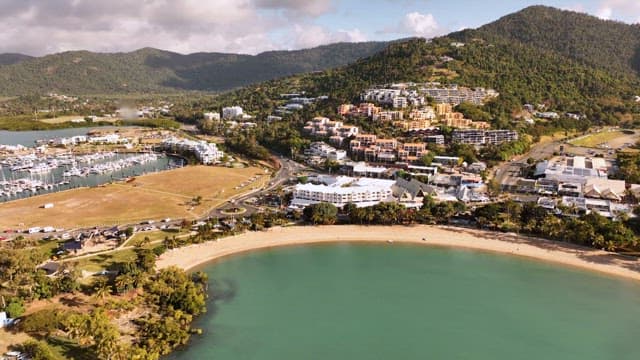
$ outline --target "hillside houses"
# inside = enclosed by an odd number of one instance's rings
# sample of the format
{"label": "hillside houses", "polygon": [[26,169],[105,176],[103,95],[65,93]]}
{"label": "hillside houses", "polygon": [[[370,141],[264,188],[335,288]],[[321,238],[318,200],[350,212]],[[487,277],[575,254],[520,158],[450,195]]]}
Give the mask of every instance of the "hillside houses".
{"label": "hillside houses", "polygon": [[328,118],[324,117],[317,117],[306,123],[304,130],[308,134],[317,137],[327,137],[331,138],[331,142],[338,145],[341,145],[344,139],[358,135],[359,131],[358,127],[350,125],[346,125],[340,121],[332,121]]}
{"label": "hillside houses", "polygon": [[456,105],[463,102],[467,102],[478,105],[482,105],[486,100],[499,96],[499,93],[492,89],[460,87],[454,84],[450,85],[445,85],[435,82],[419,84],[412,83],[402,84],[395,84],[384,87],[368,89],[361,94],[361,100],[368,101],[392,106],[395,108],[404,108],[408,106],[417,106],[424,105],[426,96],[432,98],[439,103],[446,103]]}

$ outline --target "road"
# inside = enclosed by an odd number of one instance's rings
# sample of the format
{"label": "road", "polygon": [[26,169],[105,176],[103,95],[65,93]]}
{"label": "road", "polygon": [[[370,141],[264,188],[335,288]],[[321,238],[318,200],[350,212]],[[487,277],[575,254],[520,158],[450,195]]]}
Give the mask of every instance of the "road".
{"label": "road", "polygon": [[537,161],[550,158],[552,157],[554,152],[559,150],[560,145],[564,143],[564,140],[559,140],[555,141],[547,141],[549,142],[535,144],[528,153],[515,157],[509,161],[498,166],[495,172],[495,178],[500,184],[504,184],[510,178],[519,177],[521,168],[525,165],[527,159],[531,158]]}
{"label": "road", "polygon": [[229,210],[238,207],[242,207],[247,210],[241,215],[247,216],[260,211],[260,208],[245,202],[246,200],[266,194],[282,185],[292,178],[296,177],[298,173],[307,169],[305,165],[295,162],[292,160],[281,157],[279,157],[280,167],[273,179],[269,182],[267,186],[239,196],[231,200],[224,205],[212,210],[209,215],[211,217],[222,217],[227,216],[220,211]]}

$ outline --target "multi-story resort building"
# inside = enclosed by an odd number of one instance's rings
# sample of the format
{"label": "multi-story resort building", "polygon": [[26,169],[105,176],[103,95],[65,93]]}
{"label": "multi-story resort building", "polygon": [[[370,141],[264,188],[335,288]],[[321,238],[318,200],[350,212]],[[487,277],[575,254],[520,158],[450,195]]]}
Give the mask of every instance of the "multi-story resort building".
{"label": "multi-story resort building", "polygon": [[330,138],[330,142],[339,146],[341,145],[345,138],[347,138],[358,135],[359,129],[357,126],[347,125],[340,121],[332,121],[328,118],[324,117],[316,117],[311,121],[307,122],[304,131],[313,136],[320,137],[326,137]]}
{"label": "multi-story resort building", "polygon": [[443,86],[437,83],[431,83],[419,88],[420,92],[432,98],[437,102],[442,103],[447,103],[456,105],[463,102],[467,102],[478,105],[482,105],[489,98],[494,98],[499,95],[496,91],[491,89],[477,88],[472,89],[455,85]]}
{"label": "multi-story resort building", "polygon": [[308,184],[297,184],[293,192],[293,198],[291,206],[297,208],[303,208],[309,205],[324,202],[330,202],[339,208],[351,202],[359,207],[371,206],[381,202],[394,200],[393,193],[394,180],[386,180],[367,178],[354,178],[343,176],[336,177],[326,176],[319,176],[316,180],[321,184],[306,183]]}
{"label": "multi-story resort building", "polygon": [[431,121],[424,119],[415,119],[417,120],[401,121],[394,121],[394,127],[401,129],[405,131],[415,131],[426,130],[432,127]]}
{"label": "multi-story resort building", "polygon": [[201,163],[206,164],[214,164],[219,162],[224,155],[224,153],[218,149],[216,143],[209,143],[205,141],[194,141],[186,139],[180,139],[174,137],[163,140],[162,146],[164,149],[175,152],[192,152]]}
{"label": "multi-story resort building", "polygon": [[403,108],[410,104],[416,106],[423,105],[425,96],[431,97],[437,102],[457,105],[463,102],[467,102],[478,105],[482,105],[488,99],[496,97],[500,95],[493,89],[476,88],[472,89],[455,85],[442,85],[436,82],[432,83],[418,84],[395,84],[390,86],[390,88],[375,88],[364,91],[361,95],[361,100],[391,105],[396,108]]}
{"label": "multi-story resort building", "polygon": [[434,120],[436,117],[436,115],[433,108],[428,106],[420,109],[413,109],[409,114],[409,119],[416,120]]}
{"label": "multi-story resort building", "polygon": [[372,120],[374,121],[389,122],[393,121],[402,120],[404,116],[404,115],[403,111],[380,111],[372,116]]}
{"label": "multi-story resort building", "polygon": [[305,150],[304,155],[313,158],[317,158],[324,159],[332,161],[341,161],[346,159],[347,155],[346,151],[337,149],[323,142],[312,142],[309,148]]}
{"label": "multi-story resort building", "polygon": [[513,130],[454,130],[452,134],[452,141],[457,143],[468,144],[479,146],[488,145],[498,145],[505,142],[515,141],[518,140],[518,133]]}

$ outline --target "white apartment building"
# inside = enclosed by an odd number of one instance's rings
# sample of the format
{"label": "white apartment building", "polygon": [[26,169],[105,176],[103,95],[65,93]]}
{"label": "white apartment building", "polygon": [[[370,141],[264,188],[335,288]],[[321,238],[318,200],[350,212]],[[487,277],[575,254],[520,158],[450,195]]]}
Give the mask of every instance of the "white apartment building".
{"label": "white apartment building", "polygon": [[216,144],[203,141],[194,141],[186,139],[180,139],[171,137],[173,138],[166,139],[163,143],[163,148],[175,151],[184,151],[193,152],[197,159],[204,164],[214,164],[220,162],[220,160],[224,155],[224,153],[218,149]]}
{"label": "white apartment building", "polygon": [[381,202],[394,200],[392,188],[396,181],[392,180],[385,180],[366,178],[359,179],[343,176],[336,177],[322,176],[317,179],[323,184],[315,184],[309,183],[296,185],[293,193],[294,197],[290,206],[294,208],[303,208],[309,205],[324,202],[328,202],[333,204],[338,207],[341,207],[348,203],[353,203],[359,207],[365,207],[374,205]]}
{"label": "white apartment building", "polygon": [[124,138],[121,138],[119,134],[105,134],[107,135],[99,136],[93,136],[88,138],[88,142],[94,144],[98,143],[99,144],[114,144],[127,143],[128,139]]}
{"label": "white apartment building", "polygon": [[347,156],[346,150],[339,150],[323,142],[313,142],[309,148],[305,150],[304,155],[312,157],[317,157],[328,160],[333,161],[340,161],[344,160]]}
{"label": "white apartment building", "polygon": [[242,107],[238,106],[234,106],[230,107],[224,107],[222,110],[222,118],[227,119],[232,119],[243,115],[243,111]]}
{"label": "white apartment building", "polygon": [[406,97],[400,96],[396,96],[398,97],[394,97],[392,101],[392,106],[395,108],[406,108],[408,105],[408,100]]}

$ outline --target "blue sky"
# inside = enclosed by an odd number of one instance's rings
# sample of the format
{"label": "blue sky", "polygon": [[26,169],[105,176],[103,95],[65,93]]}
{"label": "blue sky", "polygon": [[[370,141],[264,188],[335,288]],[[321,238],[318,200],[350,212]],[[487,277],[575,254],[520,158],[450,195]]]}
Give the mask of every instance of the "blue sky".
{"label": "blue sky", "polygon": [[464,28],[474,28],[531,5],[541,4],[588,13],[602,18],[634,23],[640,22],[640,0],[561,0],[543,1],[510,0],[506,1],[490,0],[477,1],[465,0],[237,0],[0,0],[0,52],[18,52],[34,55],[81,49],[104,52],[129,51],[148,46],[184,53],[207,51],[246,53],[253,54],[268,50],[305,48],[340,41],[390,40],[412,36],[433,37]]}

